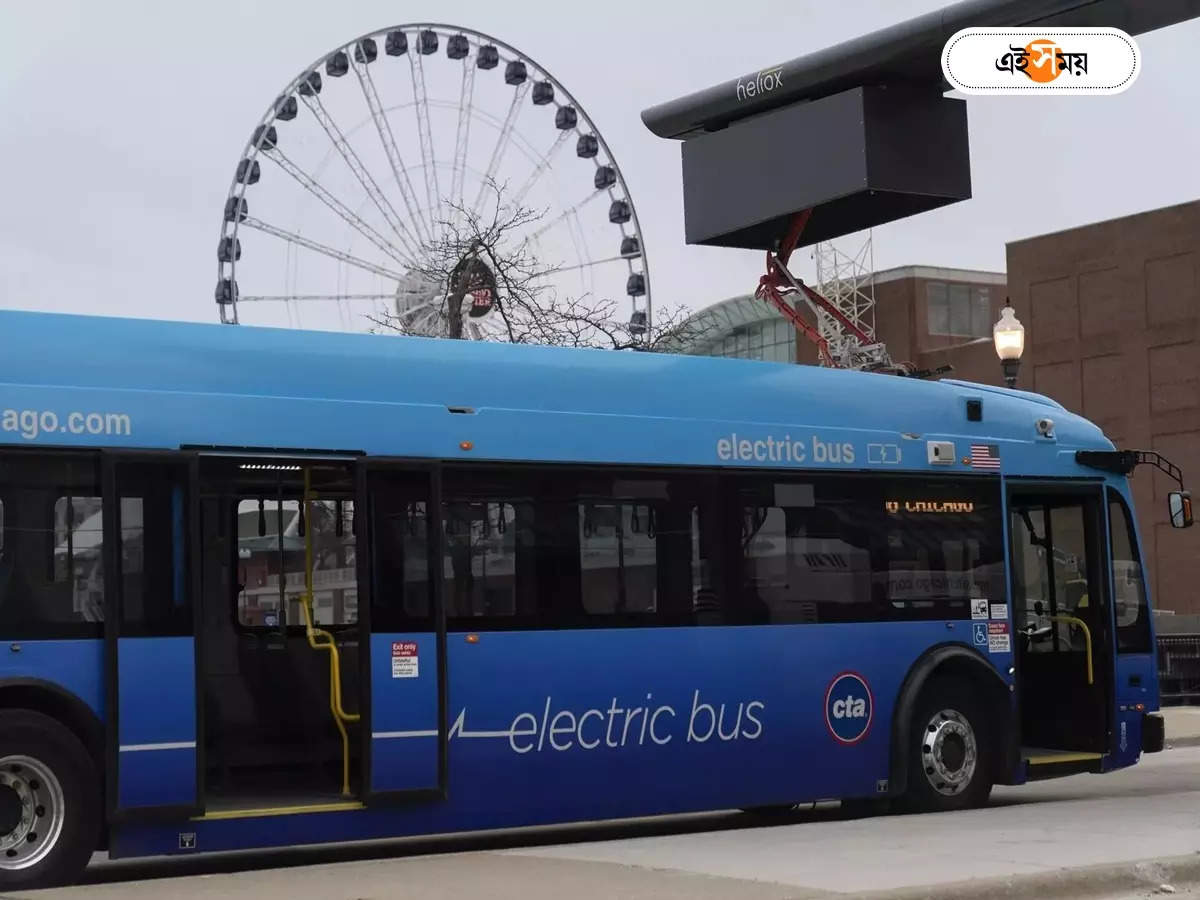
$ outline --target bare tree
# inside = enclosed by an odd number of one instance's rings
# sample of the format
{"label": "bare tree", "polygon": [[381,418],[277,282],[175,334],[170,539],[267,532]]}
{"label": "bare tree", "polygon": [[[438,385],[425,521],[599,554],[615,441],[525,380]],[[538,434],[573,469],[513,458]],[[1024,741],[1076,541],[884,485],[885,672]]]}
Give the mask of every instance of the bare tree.
{"label": "bare tree", "polygon": [[[686,307],[656,308],[653,323],[622,317],[618,299],[589,296],[560,296],[552,281],[560,266],[545,263],[535,252],[536,225],[546,213],[505,202],[505,187],[490,181],[487,186],[490,200],[481,213],[462,205],[450,204],[448,218],[438,223],[437,238],[423,246],[415,276],[445,300],[440,333],[451,338],[464,338],[472,312],[484,312],[499,319],[502,338],[514,343],[681,352],[711,327],[690,317]],[[412,322],[400,311],[371,317],[378,330],[417,333]]]}

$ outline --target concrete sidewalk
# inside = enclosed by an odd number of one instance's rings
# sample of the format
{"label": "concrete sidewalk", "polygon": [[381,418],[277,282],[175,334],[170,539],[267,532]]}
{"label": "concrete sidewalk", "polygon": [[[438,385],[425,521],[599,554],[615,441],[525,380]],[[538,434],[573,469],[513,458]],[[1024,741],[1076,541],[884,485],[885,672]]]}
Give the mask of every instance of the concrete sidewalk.
{"label": "concrete sidewalk", "polygon": [[1168,748],[1194,746],[1200,745],[1200,707],[1191,706],[1189,707],[1168,707],[1161,710],[1165,720],[1166,743]]}
{"label": "concrete sidewalk", "polygon": [[[1047,900],[1145,900],[1156,897],[1200,898],[1200,852],[1183,856],[1165,857],[1113,864],[1107,864],[1076,868],[1063,868],[1040,874],[979,880],[859,894],[857,900]],[[836,894],[819,900],[835,900]]]}
{"label": "concrete sidewalk", "polygon": [[498,900],[591,900],[672,898],[676,900],[1008,900],[1144,900],[1169,895],[1200,899],[1200,747],[1176,745],[1200,737],[1200,709],[1166,710],[1173,750],[1144,756],[1136,766],[1101,776],[1087,774],[996,789],[988,808],[930,815],[846,816],[833,803],[803,810],[767,828],[758,818],[729,813],[522,831],[508,834],[403,839],[377,843],[163,859],[98,862],[81,886],[44,892],[8,892],[1,900],[262,900],[450,900],[475,896]]}

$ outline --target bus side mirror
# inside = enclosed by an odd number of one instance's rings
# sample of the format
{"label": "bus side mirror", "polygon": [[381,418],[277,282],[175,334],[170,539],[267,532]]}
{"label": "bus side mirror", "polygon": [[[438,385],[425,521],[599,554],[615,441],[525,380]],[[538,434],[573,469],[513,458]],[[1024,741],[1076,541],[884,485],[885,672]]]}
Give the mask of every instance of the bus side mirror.
{"label": "bus side mirror", "polygon": [[1168,496],[1168,504],[1170,523],[1174,528],[1189,528],[1193,523],[1192,505],[1190,491],[1171,491]]}

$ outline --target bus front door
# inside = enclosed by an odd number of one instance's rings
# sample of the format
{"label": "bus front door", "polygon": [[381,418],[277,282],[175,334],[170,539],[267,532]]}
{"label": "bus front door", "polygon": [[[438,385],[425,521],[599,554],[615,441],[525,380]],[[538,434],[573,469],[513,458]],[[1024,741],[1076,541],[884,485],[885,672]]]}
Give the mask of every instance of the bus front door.
{"label": "bus front door", "polygon": [[1031,774],[1056,774],[1060,770],[1098,768],[1101,757],[1110,751],[1112,708],[1112,669],[1104,521],[1100,488],[1018,487],[1009,492],[1009,512],[1014,636],[1022,743]]}
{"label": "bus front door", "polygon": [[110,821],[125,821],[169,814],[181,816],[197,812],[197,705],[193,565],[195,550],[195,458],[184,454],[110,453],[103,455],[103,540],[90,550],[100,552],[104,586],[108,714],[106,718],[108,814]]}
{"label": "bus front door", "polygon": [[360,622],[369,651],[369,728],[367,794],[371,802],[406,801],[416,796],[445,797],[447,775],[446,641],[442,570],[442,517],[433,513],[441,508],[440,472],[436,468],[372,461],[358,467],[359,508],[366,511],[366,527],[357,530],[360,583],[369,578],[369,603],[363,604]]}

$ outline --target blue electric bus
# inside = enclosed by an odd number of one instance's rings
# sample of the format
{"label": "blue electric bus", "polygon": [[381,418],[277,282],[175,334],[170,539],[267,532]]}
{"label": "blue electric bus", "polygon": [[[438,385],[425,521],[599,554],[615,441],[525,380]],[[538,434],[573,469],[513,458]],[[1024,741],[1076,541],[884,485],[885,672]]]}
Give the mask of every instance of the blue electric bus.
{"label": "blue electric bus", "polygon": [[[737,360],[9,312],[0,313],[0,890],[74,880],[97,848],[119,857],[305,844],[721,809],[781,808],[817,799],[894,802],[911,810],[944,810],[984,804],[993,784],[1124,767],[1162,747],[1152,625],[1128,476],[1139,461],[1179,474],[1155,455],[1117,451],[1095,426],[1039,395],[976,385]],[[1190,501],[1180,483],[1169,498],[1172,525],[1191,524]]]}

